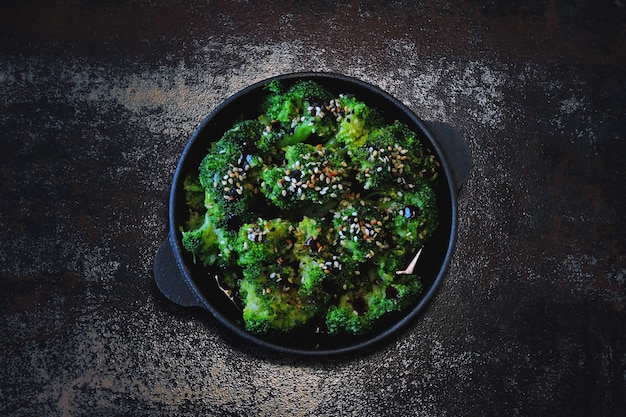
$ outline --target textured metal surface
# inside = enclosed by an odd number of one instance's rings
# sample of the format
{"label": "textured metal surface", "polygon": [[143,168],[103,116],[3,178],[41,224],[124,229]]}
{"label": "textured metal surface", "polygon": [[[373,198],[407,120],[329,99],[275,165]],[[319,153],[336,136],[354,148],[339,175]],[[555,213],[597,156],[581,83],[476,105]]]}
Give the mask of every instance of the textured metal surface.
{"label": "textured metal surface", "polygon": [[[46,415],[127,415],[454,416],[619,416],[626,406],[626,295],[624,158],[626,154],[626,6],[620,1],[407,2],[321,1],[268,2],[263,6],[248,1],[168,2],[26,1],[0,5],[0,286],[0,334],[0,414],[15,416]],[[371,82],[396,96],[424,119],[446,122],[462,130],[469,142],[474,166],[459,199],[459,238],[450,269],[435,300],[408,330],[373,352],[326,361],[304,361],[243,347],[203,311],[176,307],[159,293],[151,274],[154,254],[167,232],[167,200],[172,174],[183,146],[199,122],[225,98],[251,83],[280,73],[311,70],[340,72]]]}

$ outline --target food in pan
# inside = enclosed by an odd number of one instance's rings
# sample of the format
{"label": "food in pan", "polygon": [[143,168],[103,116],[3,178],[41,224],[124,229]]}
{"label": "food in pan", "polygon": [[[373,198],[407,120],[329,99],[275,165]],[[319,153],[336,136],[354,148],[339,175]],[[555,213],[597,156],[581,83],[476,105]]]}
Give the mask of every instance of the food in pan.
{"label": "food in pan", "polygon": [[267,93],[256,118],[236,121],[208,150],[197,170],[188,174],[185,181],[186,199],[190,215],[181,229],[182,244],[196,262],[221,271],[221,284],[241,307],[244,326],[248,331],[261,334],[289,332],[300,327],[317,323],[318,330],[332,334],[364,334],[383,318],[412,304],[423,288],[420,277],[406,270],[407,264],[432,235],[439,223],[434,189],[440,163],[423,144],[418,135],[400,122],[387,123],[376,110],[349,93],[335,95],[314,81],[299,81],[288,87],[274,80],[264,87]]}

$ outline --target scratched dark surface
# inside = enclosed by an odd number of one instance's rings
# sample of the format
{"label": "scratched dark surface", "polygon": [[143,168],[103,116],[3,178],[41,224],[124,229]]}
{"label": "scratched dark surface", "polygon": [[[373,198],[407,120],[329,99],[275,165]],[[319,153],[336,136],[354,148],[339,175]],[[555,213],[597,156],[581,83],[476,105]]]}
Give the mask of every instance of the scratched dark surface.
{"label": "scratched dark surface", "polygon": [[[0,8],[0,335],[0,415],[14,416],[210,415],[220,416],[623,416],[626,404],[626,262],[624,258],[626,189],[626,6],[623,1],[374,1],[256,2],[211,0],[198,2],[50,1],[3,2]],[[464,133],[472,154],[472,172],[459,197],[458,243],[448,272],[429,308],[405,331],[373,351],[342,358],[308,361],[257,350],[230,335],[206,312],[175,306],[159,293],[152,276],[154,253],[167,234],[167,199],[174,168],[187,139],[206,114],[239,89],[270,76],[293,71],[333,71],[363,79],[389,91],[424,119],[451,123]]]}

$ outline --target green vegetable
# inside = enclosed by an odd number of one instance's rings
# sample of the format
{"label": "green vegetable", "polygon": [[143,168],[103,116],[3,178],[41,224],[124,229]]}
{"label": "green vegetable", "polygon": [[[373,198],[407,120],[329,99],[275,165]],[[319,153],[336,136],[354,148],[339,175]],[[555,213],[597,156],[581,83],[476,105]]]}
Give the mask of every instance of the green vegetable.
{"label": "green vegetable", "polygon": [[436,176],[438,164],[433,155],[425,150],[416,134],[404,124],[397,121],[392,124],[380,127],[372,131],[365,140],[362,146],[350,152],[354,164],[358,164],[362,167],[356,175],[356,179],[361,182],[366,190],[379,190],[389,188],[408,189],[415,188],[415,181],[432,181]]}
{"label": "green vegetable", "polygon": [[410,306],[421,292],[421,281],[418,275],[395,273],[405,268],[415,249],[424,245],[437,227],[438,217],[434,187],[439,167],[435,158],[422,144],[417,134],[400,122],[386,123],[376,110],[351,95],[333,94],[314,81],[300,81],[287,88],[276,80],[266,85],[267,95],[260,107],[258,118],[235,123],[207,152],[196,172],[190,172],[184,184],[189,216],[180,233],[183,245],[197,263],[224,270],[231,294],[237,294],[242,307],[242,317],[246,330],[257,333],[283,333],[308,325],[330,333],[362,334],[370,330],[383,319]]}
{"label": "green vegetable", "polygon": [[336,106],[344,112],[339,117],[339,127],[336,140],[341,143],[352,149],[363,146],[368,137],[369,132],[373,129],[381,126],[383,121],[379,114],[372,108],[363,102],[350,95],[341,95],[336,101]]}
{"label": "green vegetable", "polygon": [[331,149],[304,143],[299,143],[285,147],[284,164],[266,169],[262,174],[261,192],[277,207],[284,210],[296,209],[313,204],[323,206],[336,200],[349,190],[349,179],[345,161],[342,155]]}
{"label": "green vegetable", "polygon": [[391,281],[383,281],[377,278],[362,283],[361,287],[341,296],[338,303],[330,306],[326,315],[325,321],[329,332],[334,333],[346,332],[354,334],[362,334],[371,329],[380,319],[389,314],[400,311],[408,306],[421,291],[422,287],[421,281],[407,275],[401,275],[402,278]]}
{"label": "green vegetable", "polygon": [[[230,244],[233,240],[235,235],[232,231],[217,227],[206,211],[203,217],[204,221],[198,226],[182,232],[182,246],[193,255],[194,261],[199,259],[205,266],[217,265],[223,267],[227,267],[231,265],[232,248]],[[201,215],[196,212],[189,217],[195,219]]]}
{"label": "green vegetable", "polygon": [[205,192],[205,205],[212,220],[220,227],[226,227],[229,221],[248,221],[254,219],[254,208],[257,203],[256,193],[259,175],[263,168],[263,161],[256,147],[256,143],[261,136],[262,126],[258,121],[248,120],[237,123],[218,140],[202,161],[199,167],[199,181]]}

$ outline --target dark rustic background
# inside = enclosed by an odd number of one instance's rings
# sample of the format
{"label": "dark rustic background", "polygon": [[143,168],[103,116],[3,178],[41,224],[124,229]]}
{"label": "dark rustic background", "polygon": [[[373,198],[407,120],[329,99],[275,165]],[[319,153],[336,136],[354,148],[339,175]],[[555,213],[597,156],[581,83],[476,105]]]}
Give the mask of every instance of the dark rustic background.
{"label": "dark rustic background", "polygon": [[[626,278],[625,243],[626,169],[626,5],[622,0],[408,1],[125,1],[24,1],[0,4],[0,410],[6,416],[220,415],[224,416],[623,416],[626,408]],[[273,75],[295,71],[334,71],[369,81],[396,96],[424,119],[451,123],[464,133],[472,153],[473,169],[460,197],[458,248],[439,292],[429,307],[405,332],[372,352],[328,360],[307,361],[256,350],[230,335],[206,312],[175,307],[158,292],[152,276],[154,253],[167,233],[167,199],[173,171],[185,143],[199,122],[224,99],[247,85]]]}

